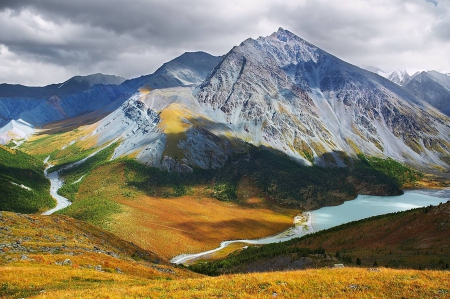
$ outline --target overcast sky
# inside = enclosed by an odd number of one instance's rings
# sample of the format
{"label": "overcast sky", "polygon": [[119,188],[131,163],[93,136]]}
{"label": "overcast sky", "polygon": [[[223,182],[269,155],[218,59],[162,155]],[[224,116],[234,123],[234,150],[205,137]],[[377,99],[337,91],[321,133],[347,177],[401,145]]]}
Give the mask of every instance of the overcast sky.
{"label": "overcast sky", "polygon": [[450,0],[444,0],[277,0],[192,0],[161,0],[0,0],[0,82],[39,85],[62,82],[75,75],[85,75],[99,72],[131,78],[152,73],[162,64],[187,51],[203,51],[216,55],[226,54],[232,47],[251,37],[267,36],[282,27],[336,56],[358,66],[364,65],[377,66],[387,72],[397,69],[433,69],[450,71]]}

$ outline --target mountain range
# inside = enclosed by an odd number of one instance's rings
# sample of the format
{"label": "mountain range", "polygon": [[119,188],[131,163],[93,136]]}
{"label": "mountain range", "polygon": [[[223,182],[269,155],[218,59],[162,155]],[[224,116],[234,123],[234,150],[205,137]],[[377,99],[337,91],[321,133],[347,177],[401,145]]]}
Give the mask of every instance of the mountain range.
{"label": "mountain range", "polygon": [[0,111],[2,142],[6,144],[11,138],[22,139],[38,128],[56,127],[61,130],[90,124],[90,132],[82,140],[95,139],[95,147],[120,140],[113,157],[132,156],[145,164],[172,171],[192,171],[193,167],[214,168],[223,166],[230,156],[243,151],[248,144],[265,147],[285,154],[303,165],[351,166],[358,154],[389,158],[421,168],[444,170],[448,168],[450,145],[450,125],[446,114],[449,76],[433,72],[423,72],[406,80],[395,83],[373,73],[349,64],[309,43],[290,32],[281,28],[270,36],[246,40],[222,57],[215,57],[203,52],[186,53],[165,64],[153,74],[125,81],[119,77],[98,74],[85,77],[75,77],[63,83],[40,88],[6,85],[0,87]]}
{"label": "mountain range", "polygon": [[450,117],[450,77],[448,74],[444,74],[434,71],[428,71],[426,72],[421,72],[416,74],[403,84],[403,87],[418,97],[426,101],[446,115]]}
{"label": "mountain range", "polygon": [[405,88],[419,98],[427,102],[449,117],[450,113],[450,73],[438,72],[433,70],[429,71],[417,71],[397,70],[391,73],[385,73],[380,69],[373,67],[364,67],[365,69],[378,74]]}

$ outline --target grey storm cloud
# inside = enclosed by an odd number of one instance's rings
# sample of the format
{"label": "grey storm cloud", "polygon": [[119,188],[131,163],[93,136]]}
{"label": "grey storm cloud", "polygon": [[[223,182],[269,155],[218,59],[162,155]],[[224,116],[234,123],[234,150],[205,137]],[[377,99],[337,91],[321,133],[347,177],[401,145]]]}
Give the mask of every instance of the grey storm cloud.
{"label": "grey storm cloud", "polygon": [[[417,68],[434,68],[438,65],[450,69],[450,60],[444,54],[450,50],[450,42],[448,4],[443,1],[391,0],[351,0],[347,1],[321,0],[282,1],[278,0],[243,1],[231,0],[227,1],[205,0],[188,1],[174,0],[161,1],[149,0],[79,0],[75,1],[57,0],[0,0],[0,82],[23,83],[32,85],[62,81],[73,75],[97,72],[111,73],[127,77],[134,77],[153,72],[160,65],[186,51],[205,51],[215,55],[223,55],[246,38],[270,35],[280,27],[285,28],[327,51],[351,63],[363,65],[410,67],[417,61]],[[429,66],[425,65],[424,61],[429,61]]]}
{"label": "grey storm cloud", "polygon": [[39,1],[20,1],[20,5],[14,1],[10,1],[15,4],[3,6],[16,11],[28,9],[58,24],[62,25],[68,22],[84,26],[88,29],[104,30],[106,34],[120,37],[125,35],[136,38],[142,43],[162,48],[172,46],[194,43],[199,40],[204,40],[219,35],[228,35],[239,29],[239,25],[244,25],[245,20],[224,24],[223,21],[231,20],[237,21],[233,16],[221,18],[219,9],[216,13],[208,1],[169,1],[165,2],[144,0],[130,1],[104,0],[88,1],[84,0],[72,1],[43,0]]}

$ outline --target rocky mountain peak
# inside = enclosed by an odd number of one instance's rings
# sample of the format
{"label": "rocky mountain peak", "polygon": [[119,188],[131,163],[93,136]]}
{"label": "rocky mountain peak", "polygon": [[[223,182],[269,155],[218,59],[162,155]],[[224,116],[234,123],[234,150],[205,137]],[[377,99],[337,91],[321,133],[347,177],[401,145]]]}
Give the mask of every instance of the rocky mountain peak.
{"label": "rocky mountain peak", "polygon": [[389,80],[401,86],[402,86],[407,83],[410,79],[411,77],[407,71],[403,70],[398,70],[393,72],[388,76],[388,78]]}
{"label": "rocky mountain peak", "polygon": [[362,152],[370,155],[387,156],[402,161],[421,164],[433,163],[446,165],[439,157],[439,151],[449,152],[447,140],[450,127],[444,117],[431,110],[420,100],[389,81],[343,61],[307,42],[288,31],[281,28],[270,36],[247,40],[239,46],[232,49],[210,75],[195,92],[196,97],[210,117],[231,127],[239,137],[257,145],[262,145],[279,150],[307,164],[311,163],[342,166],[347,164],[344,155]]}
{"label": "rocky mountain peak", "polygon": [[289,31],[284,29],[281,27],[278,29],[279,30],[275,32],[270,36],[274,37],[283,42],[288,42],[289,39],[298,38],[298,37],[293,34]]}

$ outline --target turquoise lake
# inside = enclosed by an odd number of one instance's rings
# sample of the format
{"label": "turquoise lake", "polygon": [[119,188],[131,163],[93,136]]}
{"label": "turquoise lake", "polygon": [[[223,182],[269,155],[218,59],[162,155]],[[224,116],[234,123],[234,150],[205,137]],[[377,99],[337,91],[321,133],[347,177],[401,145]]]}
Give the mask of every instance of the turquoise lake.
{"label": "turquoise lake", "polygon": [[444,190],[427,190],[405,191],[404,195],[396,196],[379,196],[359,195],[356,199],[346,202],[341,205],[321,208],[311,212],[312,216],[312,225],[315,231],[326,229],[345,223],[373,216],[379,215],[432,205],[437,205],[442,202],[443,203],[450,199],[450,189]]}

